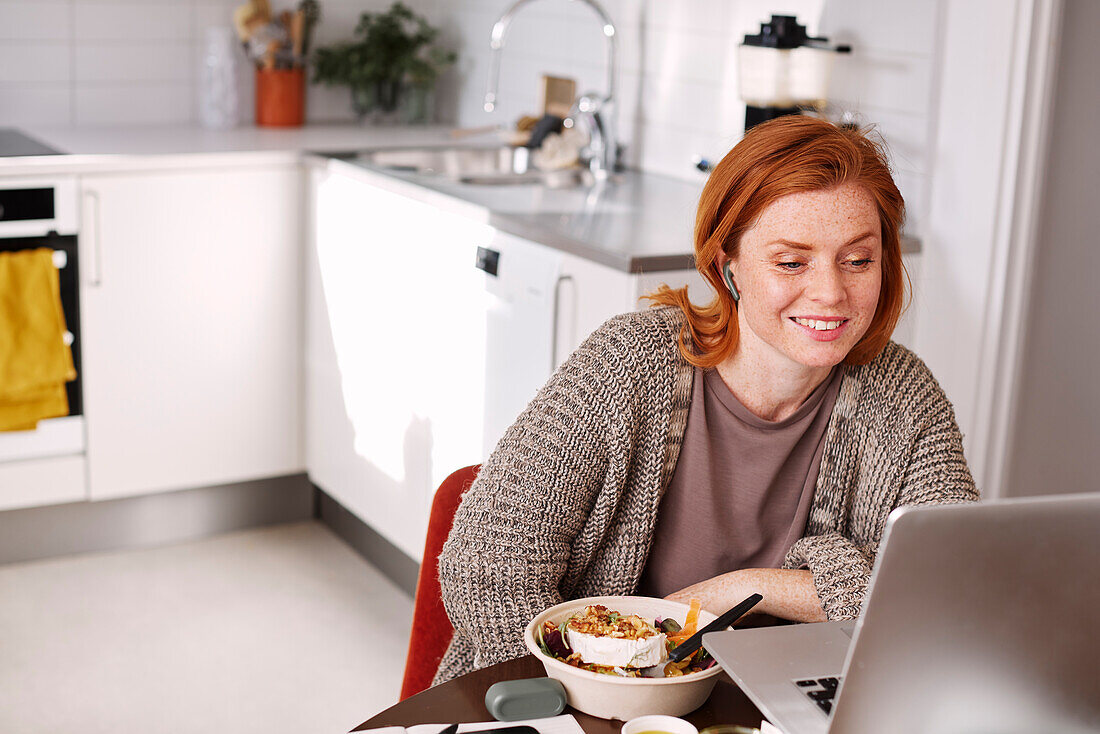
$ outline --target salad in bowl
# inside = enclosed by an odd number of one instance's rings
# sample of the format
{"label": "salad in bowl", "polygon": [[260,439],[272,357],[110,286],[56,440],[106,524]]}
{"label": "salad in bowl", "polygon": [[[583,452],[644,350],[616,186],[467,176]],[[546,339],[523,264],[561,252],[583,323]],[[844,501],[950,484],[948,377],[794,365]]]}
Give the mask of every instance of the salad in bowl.
{"label": "salad in bowl", "polygon": [[[636,614],[627,614],[600,604],[587,605],[560,624],[547,619],[536,631],[539,648],[546,655],[579,668],[593,672],[624,677],[642,677],[645,670],[664,663],[677,646],[696,633],[701,609],[699,600],[693,599],[682,625],[674,616],[646,619]],[[703,648],[683,660],[667,665],[662,671],[664,677],[675,677],[702,671],[716,664]]]}
{"label": "salad in bowl", "polygon": [[559,680],[566,689],[569,705],[578,710],[602,718],[628,719],[649,714],[683,715],[699,707],[711,693],[721,669],[701,649],[679,663],[667,663],[663,677],[646,677],[652,666],[664,664],[669,653],[701,627],[715,619],[715,615],[700,609],[698,603],[687,605],[663,599],[631,596],[578,598],[552,607],[533,618],[525,630],[524,638],[527,649],[541,661],[548,676]]}

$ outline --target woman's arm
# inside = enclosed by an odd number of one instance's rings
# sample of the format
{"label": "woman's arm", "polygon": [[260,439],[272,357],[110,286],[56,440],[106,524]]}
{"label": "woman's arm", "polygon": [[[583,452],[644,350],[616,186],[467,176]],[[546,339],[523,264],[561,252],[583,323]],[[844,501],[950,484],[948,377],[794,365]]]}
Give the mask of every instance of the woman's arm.
{"label": "woman's arm", "polygon": [[[929,417],[914,438],[901,473],[901,484],[892,502],[879,509],[874,521],[881,533],[889,512],[899,506],[969,502],[980,499],[963,453],[962,438],[950,403],[935,382],[925,408]],[[878,548],[877,542],[859,545],[835,530],[807,537],[796,542],[788,553],[784,565],[788,569],[808,569],[812,574],[816,590],[825,614],[830,620],[853,619],[859,615]]]}
{"label": "woman's arm", "polygon": [[[718,615],[752,593],[761,593],[765,598],[754,610],[790,620],[805,622],[855,618],[859,614],[877,551],[877,544],[857,544],[837,531],[830,531],[805,537],[796,542],[787,556],[784,569],[748,569],[731,572],[699,583],[677,592],[668,598],[686,602],[693,596],[701,599],[704,607]],[[950,403],[936,386],[930,395],[927,421],[914,438],[894,501],[881,509],[880,526],[892,509],[898,506],[976,501],[979,497],[963,454],[962,439]]]}
{"label": "woman's arm", "polygon": [[751,611],[800,622],[820,622],[826,620],[811,572],[807,570],[761,569],[743,569],[726,574],[692,585],[665,598],[687,604],[693,598],[700,598],[703,608],[717,615],[724,613],[753,593],[760,593],[765,598]]}
{"label": "woman's arm", "polygon": [[456,643],[463,646],[461,673],[525,654],[521,631],[532,616],[563,600],[558,588],[571,558],[574,541],[592,508],[607,469],[607,443],[614,435],[607,418],[616,413],[608,394],[612,382],[600,354],[583,345],[551,378],[502,438],[459,505],[452,528],[438,561],[443,603],[456,630]]}

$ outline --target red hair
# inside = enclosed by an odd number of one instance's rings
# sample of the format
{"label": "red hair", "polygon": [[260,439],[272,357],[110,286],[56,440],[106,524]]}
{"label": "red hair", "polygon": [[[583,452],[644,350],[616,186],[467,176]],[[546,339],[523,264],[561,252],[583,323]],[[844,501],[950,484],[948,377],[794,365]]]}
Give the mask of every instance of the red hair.
{"label": "red hair", "polygon": [[804,116],[785,116],[753,127],[712,171],[700,197],[694,232],[695,267],[717,292],[712,302],[699,308],[689,301],[686,287],[674,290],[665,285],[646,297],[653,306],[679,306],[686,317],[679,339],[680,351],[691,364],[707,368],[716,366],[733,353],[739,337],[736,303],[722,281],[717,255],[721,252],[734,259],[737,255],[741,236],[753,225],[764,210],[781,197],[800,192],[823,190],[849,183],[861,184],[871,195],[880,215],[882,247],[882,281],[876,313],[867,331],[845,358],[845,364],[864,364],[875,358],[888,342],[903,308],[907,278],[901,258],[900,230],[904,217],[904,201],[891,175],[884,146],[870,139],[867,132],[841,128],[825,120]]}

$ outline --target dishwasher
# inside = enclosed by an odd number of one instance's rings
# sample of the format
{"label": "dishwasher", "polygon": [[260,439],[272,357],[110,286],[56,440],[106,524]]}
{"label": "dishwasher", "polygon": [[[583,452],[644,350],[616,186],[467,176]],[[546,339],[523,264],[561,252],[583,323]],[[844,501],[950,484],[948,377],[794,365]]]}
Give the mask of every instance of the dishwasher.
{"label": "dishwasher", "polygon": [[507,429],[547,380],[563,358],[560,345],[571,343],[572,335],[564,337],[574,319],[568,296],[573,284],[569,276],[562,274],[562,258],[558,252],[497,231],[491,244],[477,249],[476,267],[486,273],[484,288],[489,297],[486,305],[484,414],[481,457],[487,457]]}

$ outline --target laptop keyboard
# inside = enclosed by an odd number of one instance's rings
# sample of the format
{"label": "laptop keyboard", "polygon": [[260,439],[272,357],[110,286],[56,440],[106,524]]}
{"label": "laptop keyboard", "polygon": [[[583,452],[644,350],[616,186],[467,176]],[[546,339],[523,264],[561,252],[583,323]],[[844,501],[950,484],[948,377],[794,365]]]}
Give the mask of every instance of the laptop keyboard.
{"label": "laptop keyboard", "polygon": [[825,677],[816,679],[803,679],[793,681],[796,686],[827,715],[831,714],[833,706],[833,701],[843,677]]}

